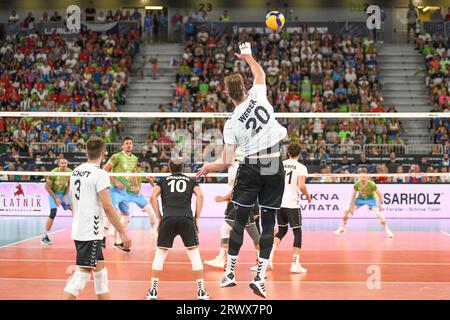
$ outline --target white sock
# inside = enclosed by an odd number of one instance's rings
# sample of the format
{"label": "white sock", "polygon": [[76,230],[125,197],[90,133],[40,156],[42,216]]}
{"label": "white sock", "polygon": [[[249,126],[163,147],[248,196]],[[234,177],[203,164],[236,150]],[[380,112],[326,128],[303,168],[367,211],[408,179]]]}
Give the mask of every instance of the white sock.
{"label": "white sock", "polygon": [[158,284],[159,280],[159,278],[153,278],[153,276],[151,280],[152,284],[152,289],[157,289]]}
{"label": "white sock", "polygon": [[199,290],[204,290],[204,279],[198,279],[196,280],[197,284]]}
{"label": "white sock", "polygon": [[258,266],[257,273],[255,278],[259,277],[260,280],[263,281],[265,280],[265,276],[269,261],[269,259],[265,259],[260,257],[258,261]]}
{"label": "white sock", "polygon": [[220,248],[219,257],[225,259],[227,254],[227,250],[224,248],[222,247]]}
{"label": "white sock", "polygon": [[341,221],[340,229],[345,230],[346,223],[343,221]]}
{"label": "white sock", "polygon": [[237,255],[235,256],[228,254],[227,262],[226,273],[234,272],[236,265],[238,256]]}
{"label": "white sock", "polygon": [[293,254],[293,260],[292,262],[293,264],[300,263],[299,258],[299,254]]}

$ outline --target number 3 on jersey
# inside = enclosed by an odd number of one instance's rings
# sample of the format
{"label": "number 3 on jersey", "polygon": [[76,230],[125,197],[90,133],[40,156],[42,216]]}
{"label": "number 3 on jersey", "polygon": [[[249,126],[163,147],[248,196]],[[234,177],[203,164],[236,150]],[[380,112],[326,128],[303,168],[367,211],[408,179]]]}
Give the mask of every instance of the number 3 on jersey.
{"label": "number 3 on jersey", "polygon": [[251,137],[254,137],[262,129],[261,125],[258,125],[258,121],[263,124],[267,124],[269,122],[270,116],[268,112],[265,108],[261,106],[257,106],[254,111],[255,113],[256,119],[252,117],[247,120],[246,124],[246,128],[252,130]]}
{"label": "number 3 on jersey", "polygon": [[76,190],[74,194],[75,198],[78,200],[80,200],[80,191],[81,181],[79,179],[74,182],[75,187],[76,186],[77,186]]}
{"label": "number 3 on jersey", "polygon": [[182,180],[171,180],[168,184],[172,193],[176,191],[175,190],[180,193],[185,192],[187,188],[187,184],[186,181]]}

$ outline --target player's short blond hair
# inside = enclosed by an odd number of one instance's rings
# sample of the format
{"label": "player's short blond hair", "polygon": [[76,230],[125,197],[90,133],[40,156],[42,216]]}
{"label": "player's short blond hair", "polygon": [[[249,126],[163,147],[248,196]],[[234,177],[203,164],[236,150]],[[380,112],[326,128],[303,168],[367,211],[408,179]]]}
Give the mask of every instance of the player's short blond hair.
{"label": "player's short blond hair", "polygon": [[244,80],[241,74],[237,73],[235,73],[228,76],[226,77],[224,81],[226,90],[230,98],[235,101],[239,102],[244,98],[245,92],[245,87]]}

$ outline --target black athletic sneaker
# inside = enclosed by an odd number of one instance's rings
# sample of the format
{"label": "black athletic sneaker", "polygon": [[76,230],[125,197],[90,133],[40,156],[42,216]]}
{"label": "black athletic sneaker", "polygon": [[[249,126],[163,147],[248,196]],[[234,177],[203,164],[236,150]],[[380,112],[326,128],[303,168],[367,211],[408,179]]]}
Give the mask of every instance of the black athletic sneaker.
{"label": "black athletic sneaker", "polygon": [[197,299],[200,300],[209,300],[210,296],[209,295],[206,291],[207,290],[202,289],[199,289],[197,295]]}
{"label": "black athletic sneaker", "polygon": [[102,245],[101,245],[104,250],[106,247],[106,237],[103,237],[102,241]]}
{"label": "black athletic sneaker", "polygon": [[54,243],[49,239],[48,235],[44,235],[41,241],[41,244],[47,245],[51,245]]}
{"label": "black athletic sneaker", "polygon": [[149,289],[146,297],[148,301],[149,300],[156,300],[157,298],[157,290],[154,288],[150,289]]}
{"label": "black athletic sneaker", "polygon": [[117,244],[118,243],[114,243],[114,248],[116,248],[128,253],[132,250],[129,249],[125,249],[123,245],[123,243]]}

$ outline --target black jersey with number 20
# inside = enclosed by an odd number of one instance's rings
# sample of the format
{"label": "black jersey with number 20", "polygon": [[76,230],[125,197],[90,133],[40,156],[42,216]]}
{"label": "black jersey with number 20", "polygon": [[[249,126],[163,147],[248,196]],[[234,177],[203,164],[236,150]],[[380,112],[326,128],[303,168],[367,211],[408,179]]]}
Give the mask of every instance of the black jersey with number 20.
{"label": "black jersey with number 20", "polygon": [[191,206],[192,197],[194,188],[199,185],[197,182],[182,174],[173,174],[160,181],[158,185],[161,189],[161,194],[163,214],[163,218],[171,216],[180,216],[193,217]]}

